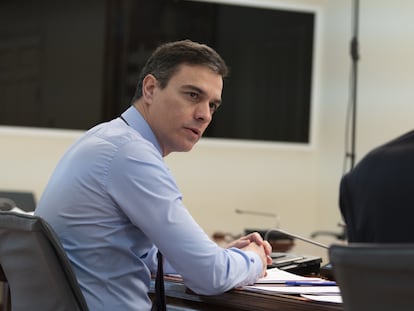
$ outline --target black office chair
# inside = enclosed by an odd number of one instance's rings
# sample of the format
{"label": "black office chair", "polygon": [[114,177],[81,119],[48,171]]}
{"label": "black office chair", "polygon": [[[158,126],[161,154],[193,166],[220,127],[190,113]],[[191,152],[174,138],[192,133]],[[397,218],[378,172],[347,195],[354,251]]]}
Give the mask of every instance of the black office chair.
{"label": "black office chair", "polygon": [[4,282],[3,310],[24,311],[30,310],[53,311],[87,311],[88,308],[70,263],[56,235],[52,229],[44,220],[39,217],[9,212],[0,212],[0,281]]}
{"label": "black office chair", "polygon": [[344,306],[344,310],[348,311],[387,310],[397,311],[414,310],[414,293],[413,289],[414,271],[414,244],[355,244],[346,245],[332,245],[329,250],[329,255],[332,266],[335,279],[340,288]]}

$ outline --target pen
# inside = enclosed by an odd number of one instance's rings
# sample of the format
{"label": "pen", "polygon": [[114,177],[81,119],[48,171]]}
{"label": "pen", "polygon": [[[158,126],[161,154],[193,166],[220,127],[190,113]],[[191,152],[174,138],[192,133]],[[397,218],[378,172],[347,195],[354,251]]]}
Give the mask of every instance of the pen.
{"label": "pen", "polygon": [[286,280],[285,285],[290,286],[335,286],[337,285],[335,281],[287,281]]}

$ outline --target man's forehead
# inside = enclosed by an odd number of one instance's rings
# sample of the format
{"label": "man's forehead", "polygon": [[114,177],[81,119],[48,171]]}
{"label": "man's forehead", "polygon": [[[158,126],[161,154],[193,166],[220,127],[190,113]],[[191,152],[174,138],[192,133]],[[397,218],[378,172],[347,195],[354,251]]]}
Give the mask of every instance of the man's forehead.
{"label": "man's forehead", "polygon": [[222,76],[218,73],[214,71],[207,65],[199,64],[195,64],[183,63],[179,65],[178,65],[175,70],[173,75],[178,74],[185,72],[185,73],[202,71],[206,71],[218,76],[222,78]]}

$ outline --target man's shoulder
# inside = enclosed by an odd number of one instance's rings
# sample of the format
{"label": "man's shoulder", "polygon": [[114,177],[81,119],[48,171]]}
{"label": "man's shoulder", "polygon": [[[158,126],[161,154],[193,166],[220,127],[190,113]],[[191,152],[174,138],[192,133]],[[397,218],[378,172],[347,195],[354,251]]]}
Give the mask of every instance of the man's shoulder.
{"label": "man's shoulder", "polygon": [[414,131],[410,131],[391,140],[373,149],[367,154],[367,158],[376,157],[389,157],[394,158],[392,157],[406,156],[410,155],[410,156],[414,155]]}
{"label": "man's shoulder", "polygon": [[400,166],[404,166],[408,162],[412,163],[412,159],[414,156],[414,131],[410,131],[372,149],[358,162],[354,169],[350,171],[351,175],[359,174],[362,172],[369,172],[370,177],[371,176],[376,174],[373,172],[379,173],[383,170],[389,170],[392,168],[396,169]]}
{"label": "man's shoulder", "polygon": [[152,144],[142,136],[139,132],[135,130],[130,127],[127,127],[122,124],[117,124],[114,119],[113,121],[100,124],[90,129],[85,135],[86,139],[90,138],[91,139],[96,138],[114,146],[118,148],[127,144],[133,144],[146,145],[150,147]]}

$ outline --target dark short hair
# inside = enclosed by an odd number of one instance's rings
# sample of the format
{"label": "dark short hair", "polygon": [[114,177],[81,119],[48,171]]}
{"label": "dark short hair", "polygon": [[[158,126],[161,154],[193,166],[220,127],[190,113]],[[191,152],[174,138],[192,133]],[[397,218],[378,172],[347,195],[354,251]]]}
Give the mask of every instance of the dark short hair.
{"label": "dark short hair", "polygon": [[133,102],[142,97],[142,87],[143,79],[149,74],[154,75],[159,82],[161,88],[165,88],[167,85],[171,77],[176,71],[180,65],[184,64],[205,66],[209,68],[214,72],[222,76],[223,78],[227,76],[229,69],[219,54],[209,46],[188,40],[184,40],[180,41],[170,42],[161,45],[153,52],[142,69],[139,75],[137,87],[132,102]]}

